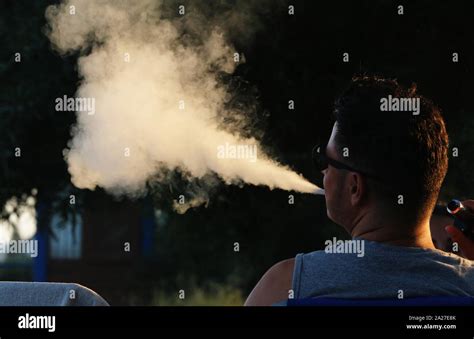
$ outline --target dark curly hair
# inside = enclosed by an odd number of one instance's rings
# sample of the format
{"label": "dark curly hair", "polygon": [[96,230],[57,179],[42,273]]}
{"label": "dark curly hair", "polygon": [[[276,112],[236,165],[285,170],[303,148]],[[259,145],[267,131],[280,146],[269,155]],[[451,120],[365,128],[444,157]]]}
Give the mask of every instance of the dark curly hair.
{"label": "dark curly hair", "polygon": [[[408,213],[410,217],[421,218],[432,212],[448,167],[448,137],[440,109],[430,100],[416,93],[415,84],[408,88],[401,86],[397,81],[373,76],[359,76],[353,78],[349,86],[336,101],[334,114],[337,125],[335,140],[338,147],[342,148],[347,147],[350,155],[344,160],[356,168],[372,174],[381,180],[368,180],[370,189],[376,191],[377,195],[396,203],[399,195],[404,197],[404,213]],[[419,98],[419,114],[415,115],[408,111],[381,111],[381,99],[390,95],[394,98]]]}

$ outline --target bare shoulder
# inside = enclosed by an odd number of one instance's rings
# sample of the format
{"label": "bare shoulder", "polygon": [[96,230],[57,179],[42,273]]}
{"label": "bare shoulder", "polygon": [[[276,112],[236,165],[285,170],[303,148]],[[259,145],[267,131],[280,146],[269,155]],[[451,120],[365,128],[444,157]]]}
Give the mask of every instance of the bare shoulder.
{"label": "bare shoulder", "polygon": [[256,285],[248,297],[245,303],[245,306],[269,306],[277,302],[288,299],[288,293],[291,288],[294,266],[294,258],[291,258],[278,262],[269,269],[267,271]]}

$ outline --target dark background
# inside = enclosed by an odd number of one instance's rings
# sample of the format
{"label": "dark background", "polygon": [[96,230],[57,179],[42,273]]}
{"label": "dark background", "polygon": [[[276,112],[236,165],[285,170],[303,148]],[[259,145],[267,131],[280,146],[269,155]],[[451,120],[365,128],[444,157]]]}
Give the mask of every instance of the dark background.
{"label": "dark background", "polygon": [[[38,0],[32,1],[0,0],[0,204],[37,188],[38,229],[49,234],[50,214],[59,213],[66,220],[77,214],[86,215],[97,212],[87,229],[99,224],[105,227],[103,235],[92,232],[82,245],[85,259],[48,265],[46,280],[77,281],[93,288],[113,304],[239,304],[264,272],[275,263],[298,253],[321,249],[325,239],[344,236],[341,230],[326,218],[324,198],[295,194],[295,204],[288,204],[288,192],[248,186],[240,187],[223,186],[214,191],[209,206],[196,208],[180,216],[171,209],[172,200],[177,198],[177,190],[165,189],[138,201],[116,201],[102,192],[82,192],[72,187],[62,153],[70,137],[70,128],[76,119],[74,114],[54,111],[54,98],[64,95],[73,96],[78,82],[75,64],[77,56],[60,57],[51,50],[49,42],[43,33],[45,8],[54,1]],[[328,136],[332,125],[331,114],[333,101],[355,73],[369,73],[397,79],[405,85],[417,84],[419,92],[435,101],[442,109],[447,125],[452,147],[458,147],[460,156],[450,159],[450,168],[440,199],[474,198],[474,176],[472,172],[474,117],[472,110],[473,88],[474,9],[470,1],[328,1],[292,0],[260,12],[261,27],[250,42],[234,41],[237,49],[245,54],[246,63],[238,67],[235,77],[247,84],[259,104],[257,114],[263,142],[281,162],[287,164],[313,181],[314,175],[309,155],[314,144]],[[152,231],[139,232],[137,243],[148,248],[129,259],[114,255],[112,261],[104,261],[102,252],[98,251],[104,235],[127,231],[134,234],[134,221],[119,223],[123,219],[112,216],[113,211],[125,209],[150,219],[156,217]],[[31,270],[5,266],[0,271],[2,280],[21,280],[36,279]],[[72,192],[85,202],[71,208],[65,198]],[[113,260],[115,266],[126,265],[113,274],[99,275]],[[179,289],[190,291],[192,297],[182,301],[175,298]],[[290,4],[295,5],[295,16],[288,16],[286,7]],[[14,158],[14,148],[21,146],[22,158]],[[22,53],[22,63],[14,63],[15,52]],[[350,62],[342,63],[343,52],[350,53]],[[295,100],[295,110],[288,110],[288,100]],[[452,63],[453,52],[459,53],[459,63]],[[397,5],[404,5],[404,15],[398,15]],[[240,252],[234,252],[234,242],[239,242]],[[90,203],[98,199],[103,203]]]}

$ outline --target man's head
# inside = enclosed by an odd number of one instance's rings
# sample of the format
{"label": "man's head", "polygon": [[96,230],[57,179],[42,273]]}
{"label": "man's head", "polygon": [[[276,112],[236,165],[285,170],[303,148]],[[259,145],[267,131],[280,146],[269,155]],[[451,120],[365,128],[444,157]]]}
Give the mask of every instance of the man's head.
{"label": "man's head", "polygon": [[428,219],[434,206],[447,170],[448,160],[448,138],[443,119],[438,108],[429,100],[417,94],[415,86],[409,89],[400,86],[396,81],[373,77],[357,77],[336,101],[334,110],[335,122],[331,136],[325,151],[328,158],[338,161],[354,170],[340,169],[330,165],[324,172],[324,186],[329,217],[350,232],[359,219],[366,211],[377,212],[401,224],[415,226]]}

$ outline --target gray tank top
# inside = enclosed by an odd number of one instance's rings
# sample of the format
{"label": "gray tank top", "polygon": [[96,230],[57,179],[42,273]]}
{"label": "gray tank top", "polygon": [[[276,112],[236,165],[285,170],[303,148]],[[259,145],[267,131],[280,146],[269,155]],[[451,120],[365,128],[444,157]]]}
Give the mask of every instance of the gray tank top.
{"label": "gray tank top", "polygon": [[418,248],[387,245],[376,242],[364,240],[364,251],[363,256],[353,253],[328,253],[324,250],[303,254],[298,254],[295,259],[292,287],[295,299],[314,297],[343,298],[399,298],[401,290],[404,298],[423,296],[474,296],[474,262],[455,255],[438,250],[431,250]]}

